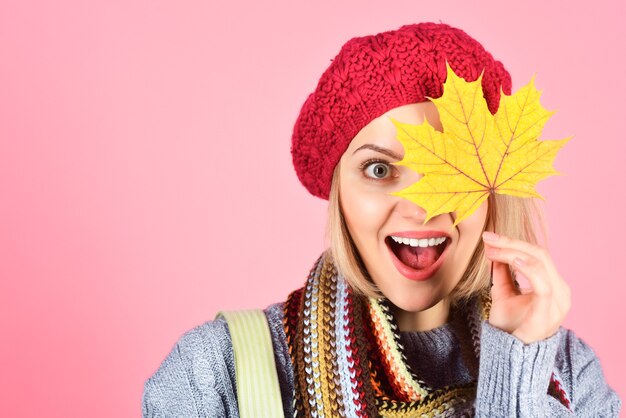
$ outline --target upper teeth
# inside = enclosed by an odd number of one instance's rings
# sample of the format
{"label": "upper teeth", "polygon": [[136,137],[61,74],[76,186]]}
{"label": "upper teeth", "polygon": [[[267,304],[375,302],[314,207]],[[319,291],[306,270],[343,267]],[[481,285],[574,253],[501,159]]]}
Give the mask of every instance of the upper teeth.
{"label": "upper teeth", "polygon": [[439,245],[446,240],[446,237],[430,238],[419,239],[413,238],[405,238],[401,237],[391,236],[394,241],[401,244],[409,245],[413,247],[423,247]]}

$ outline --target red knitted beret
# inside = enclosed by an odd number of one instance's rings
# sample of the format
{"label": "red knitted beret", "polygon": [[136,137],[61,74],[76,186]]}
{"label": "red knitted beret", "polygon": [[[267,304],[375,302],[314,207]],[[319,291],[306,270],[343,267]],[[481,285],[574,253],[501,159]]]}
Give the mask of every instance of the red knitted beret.
{"label": "red knitted beret", "polygon": [[482,89],[490,111],[494,114],[498,107],[501,89],[509,96],[511,89],[511,78],[501,62],[497,61],[475,40],[462,31],[444,24],[422,23],[403,26],[397,30],[351,39],[343,47],[323,74],[314,92],[309,95],[302,108],[293,131],[291,151],[296,172],[303,185],[315,196],[328,199],[334,169],[351,141],[361,129],[374,119],[398,106],[426,101],[426,97],[441,97],[447,73],[446,60],[456,74],[468,81],[475,81],[484,70]]}

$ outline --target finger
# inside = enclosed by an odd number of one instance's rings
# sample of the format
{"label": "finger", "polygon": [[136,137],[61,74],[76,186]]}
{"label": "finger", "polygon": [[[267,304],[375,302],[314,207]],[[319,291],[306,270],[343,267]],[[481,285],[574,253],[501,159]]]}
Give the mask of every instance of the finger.
{"label": "finger", "polygon": [[500,262],[512,265],[516,257],[526,262],[534,258],[533,256],[520,250],[505,248],[490,247],[486,247],[485,255],[492,260],[496,260]]}
{"label": "finger", "polygon": [[531,258],[527,261],[517,258],[513,262],[513,267],[527,278],[533,288],[533,292],[539,296],[543,296],[548,297],[553,295],[553,288],[552,284],[548,278],[548,275],[543,265],[543,261]]}
{"label": "finger", "polygon": [[510,264],[515,268],[514,262],[516,258],[529,265],[534,265],[533,269],[546,281],[551,289],[560,289],[567,286],[567,285],[557,272],[552,263],[548,263],[545,258],[537,258],[522,251],[509,248],[501,248],[486,246],[486,255],[489,259],[493,259]]}
{"label": "finger", "polygon": [[494,247],[514,249],[531,255],[536,258],[543,259],[549,258],[547,250],[537,245],[532,244],[522,240],[515,239],[502,235],[495,234],[491,232],[485,231],[483,234],[484,243]]}
{"label": "finger", "polygon": [[[541,296],[541,299],[547,299],[551,301],[562,314],[564,316],[571,308],[571,291],[568,285],[558,272],[548,251],[541,247],[530,244],[520,240],[516,240],[505,237],[499,237],[496,241],[503,246],[497,247],[490,242],[484,240],[486,250],[488,257],[494,259],[494,253],[499,253],[500,257],[500,261],[510,263],[516,271],[522,273],[528,280],[532,288],[530,293],[534,293]],[[507,239],[513,247],[521,248],[517,254],[508,248],[503,248],[504,243]],[[518,258],[525,262],[526,267],[522,268],[515,265],[515,258]],[[538,254],[540,257],[535,257],[523,251],[530,249],[533,254]],[[527,294],[529,292],[524,290],[521,294]]]}
{"label": "finger", "polygon": [[[560,276],[553,280],[548,279],[551,273],[545,270],[539,259],[531,259],[529,263],[520,264],[513,261],[513,267],[516,273],[521,273],[528,280],[532,287],[532,292],[556,305],[559,311],[563,316],[571,309],[571,297],[569,287]],[[548,282],[549,288],[545,289],[539,286],[540,281]],[[529,292],[521,292],[525,294]]]}
{"label": "finger", "polygon": [[527,278],[536,294],[541,295],[545,295],[550,294],[553,285],[550,281],[542,260],[537,259],[521,251],[503,248],[491,248],[486,252],[486,256],[491,260],[493,260],[511,265],[522,273]]}
{"label": "finger", "polygon": [[516,287],[507,264],[496,261],[493,264],[493,271],[491,292],[492,300],[506,299],[521,294],[518,288]]}

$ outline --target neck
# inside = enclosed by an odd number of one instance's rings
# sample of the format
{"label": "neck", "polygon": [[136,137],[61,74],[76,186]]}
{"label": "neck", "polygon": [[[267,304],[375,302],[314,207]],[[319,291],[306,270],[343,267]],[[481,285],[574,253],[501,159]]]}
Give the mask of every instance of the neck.
{"label": "neck", "polygon": [[450,309],[448,300],[444,298],[435,305],[425,310],[416,312],[405,311],[392,304],[392,310],[397,324],[400,331],[428,331],[441,326],[448,322]]}

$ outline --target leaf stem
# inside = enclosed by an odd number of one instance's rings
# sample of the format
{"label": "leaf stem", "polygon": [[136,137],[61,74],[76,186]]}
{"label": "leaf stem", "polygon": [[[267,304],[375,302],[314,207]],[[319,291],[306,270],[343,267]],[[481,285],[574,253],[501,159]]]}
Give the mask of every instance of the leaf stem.
{"label": "leaf stem", "polygon": [[[491,222],[493,230],[490,232],[497,233],[496,227],[497,225],[497,207],[495,204],[495,193],[491,192],[491,196],[493,197],[493,204],[490,204],[489,207],[491,212],[492,222]],[[492,260],[490,268],[490,289],[493,285],[493,275],[494,263]]]}

